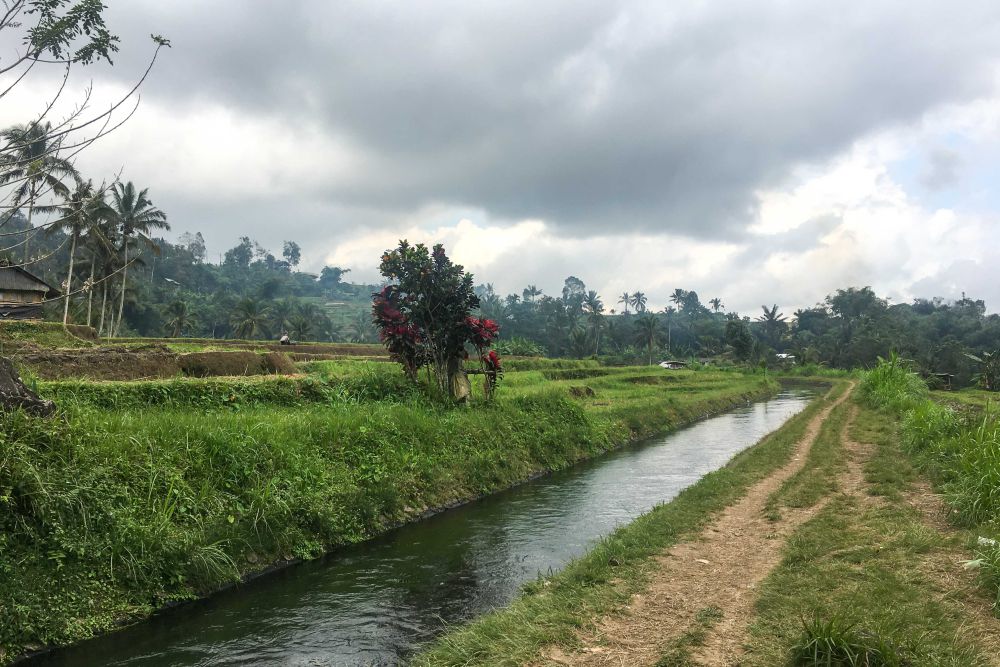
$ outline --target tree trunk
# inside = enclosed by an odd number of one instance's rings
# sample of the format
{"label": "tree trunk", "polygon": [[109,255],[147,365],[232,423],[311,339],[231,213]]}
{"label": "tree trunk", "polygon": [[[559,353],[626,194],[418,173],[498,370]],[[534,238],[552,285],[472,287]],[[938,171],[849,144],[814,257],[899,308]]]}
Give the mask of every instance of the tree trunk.
{"label": "tree trunk", "polygon": [[100,321],[98,331],[99,337],[103,335],[105,322],[106,309],[107,303],[108,279],[107,277],[102,280],[103,288],[103,296],[100,314]]}
{"label": "tree trunk", "polygon": [[114,334],[117,335],[121,325],[122,320],[127,282],[128,264],[128,240],[126,235],[123,240],[124,247],[123,248],[124,253],[123,258],[122,285],[120,302],[118,312],[117,324],[113,330]]}
{"label": "tree trunk", "polygon": [[27,266],[29,258],[29,250],[31,234],[33,228],[32,223],[33,212],[35,196],[35,189],[33,183],[29,190],[29,203],[27,221],[28,226],[25,235],[23,258],[23,264]]}
{"label": "tree trunk", "polygon": [[87,325],[88,327],[92,326],[93,289],[96,264],[96,257],[93,258],[90,276],[90,287],[88,290]]}
{"label": "tree trunk", "polygon": [[68,323],[68,313],[72,289],[72,283],[74,267],[75,251],[77,243],[77,232],[75,227],[72,232],[72,238],[66,287],[63,321],[65,327]]}
{"label": "tree trunk", "polygon": [[50,401],[42,399],[22,382],[12,362],[4,357],[0,357],[0,411],[9,412],[21,409],[31,414],[39,416],[49,416],[55,411],[55,405]]}

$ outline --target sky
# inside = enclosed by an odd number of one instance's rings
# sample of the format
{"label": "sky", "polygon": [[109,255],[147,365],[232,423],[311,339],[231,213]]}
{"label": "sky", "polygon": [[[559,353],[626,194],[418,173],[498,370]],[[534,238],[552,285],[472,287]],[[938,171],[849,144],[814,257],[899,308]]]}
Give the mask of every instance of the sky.
{"label": "sky", "polygon": [[[1000,310],[1000,9],[995,0],[731,1],[671,3],[630,1],[328,2],[317,0],[108,0],[107,22],[123,43],[114,63],[75,70],[64,99],[80,99],[92,85],[94,109],[120,95],[140,76],[152,52],[151,32],[172,40],[143,85],[140,107],[127,123],[79,156],[76,167],[96,181],[118,175],[141,186],[169,217],[173,236],[201,230],[213,261],[246,234],[277,253],[288,239],[303,246],[302,269],[317,272],[326,264],[349,268],[354,281],[376,281],[379,255],[398,241],[444,243],[451,257],[502,293],[519,292],[530,283],[557,295],[566,276],[577,276],[614,308],[621,292],[644,291],[653,307],[662,308],[675,288],[690,289],[747,314],[775,302],[785,313],[813,305],[838,288],[869,285],[896,304],[916,297],[983,298],[992,313]],[[0,101],[0,123],[22,122],[41,108],[59,81],[43,72]],[[17,45],[0,42],[0,59]]]}

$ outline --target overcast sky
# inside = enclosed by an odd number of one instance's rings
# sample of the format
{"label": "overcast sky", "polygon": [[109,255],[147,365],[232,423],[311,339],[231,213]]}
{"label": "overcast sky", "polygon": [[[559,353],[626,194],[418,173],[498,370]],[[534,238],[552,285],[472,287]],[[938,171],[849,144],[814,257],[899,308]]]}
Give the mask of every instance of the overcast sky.
{"label": "overcast sky", "polygon": [[[610,308],[623,291],[643,290],[658,309],[678,286],[746,312],[775,302],[786,312],[813,304],[838,287],[870,285],[897,303],[917,296],[957,298],[964,291],[1000,311],[1000,4],[996,0],[821,2],[633,2],[606,0],[400,3],[248,0],[109,0],[108,23],[123,40],[114,68],[90,67],[70,83],[78,96],[92,78],[97,99],[109,99],[133,82],[151,53],[151,31],[172,40],[144,86],[141,107],[126,126],[90,149],[77,166],[97,181],[117,173],[145,188],[169,217],[174,233],[202,231],[213,259],[246,234],[277,252],[286,238],[303,246],[303,269],[318,271],[325,263],[351,269],[354,280],[375,280],[379,254],[401,238],[445,245],[454,258],[505,294],[531,283],[554,295],[570,273],[600,292]],[[22,122],[36,111],[54,82],[37,77],[3,100],[0,122]]]}

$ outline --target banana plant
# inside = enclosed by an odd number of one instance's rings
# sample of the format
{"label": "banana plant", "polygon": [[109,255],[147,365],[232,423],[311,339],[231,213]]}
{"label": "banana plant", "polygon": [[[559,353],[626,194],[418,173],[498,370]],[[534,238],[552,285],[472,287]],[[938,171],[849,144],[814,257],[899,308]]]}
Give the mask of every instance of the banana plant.
{"label": "banana plant", "polygon": [[995,391],[1000,390],[1000,350],[996,350],[991,353],[985,352],[978,356],[967,352],[966,356],[979,364],[979,371],[975,377],[980,385],[985,389],[989,391]]}

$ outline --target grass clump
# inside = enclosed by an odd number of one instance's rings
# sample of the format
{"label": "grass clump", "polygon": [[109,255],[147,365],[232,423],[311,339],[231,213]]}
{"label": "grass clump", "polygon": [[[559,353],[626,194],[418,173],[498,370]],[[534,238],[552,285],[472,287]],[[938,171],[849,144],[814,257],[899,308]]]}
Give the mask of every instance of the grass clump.
{"label": "grass clump", "polygon": [[803,622],[803,635],[793,650],[791,664],[795,667],[903,667],[914,665],[907,651],[889,641],[876,632],[860,629],[856,623],[850,623],[836,617],[825,620],[817,617]]}
{"label": "grass clump", "polygon": [[714,605],[700,610],[695,614],[694,624],[677,638],[673,639],[659,660],[655,663],[655,667],[686,667],[692,664],[692,658],[691,649],[703,645],[709,632],[723,617],[723,611]]}
{"label": "grass clump", "polygon": [[925,382],[914,372],[910,369],[908,363],[893,352],[888,359],[881,359],[875,368],[862,374],[862,381],[859,388],[859,396],[870,406],[898,413],[911,409],[927,399],[929,391]]}

